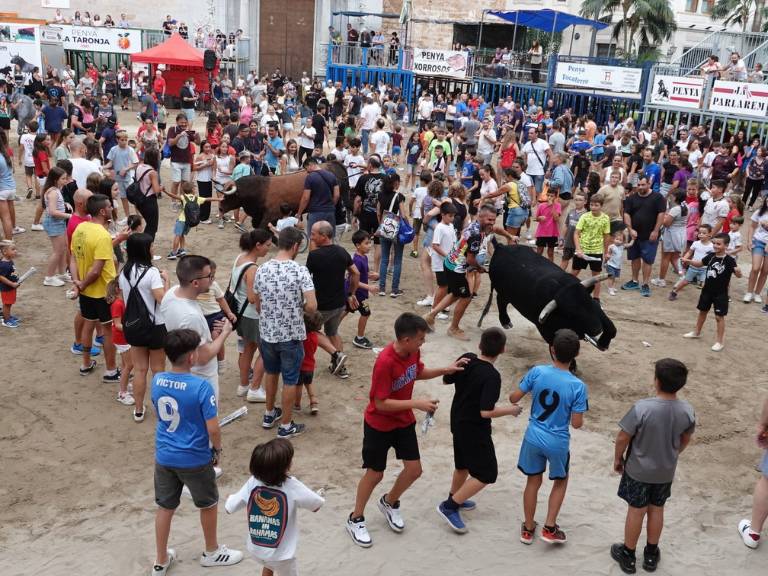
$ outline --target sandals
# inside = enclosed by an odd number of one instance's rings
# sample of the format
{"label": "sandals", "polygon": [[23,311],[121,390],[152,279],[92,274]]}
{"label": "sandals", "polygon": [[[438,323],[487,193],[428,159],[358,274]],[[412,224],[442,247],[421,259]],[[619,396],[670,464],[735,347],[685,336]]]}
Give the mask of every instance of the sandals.
{"label": "sandals", "polygon": [[310,404],[310,415],[315,416],[318,414],[319,410],[319,403],[316,401],[311,401]]}

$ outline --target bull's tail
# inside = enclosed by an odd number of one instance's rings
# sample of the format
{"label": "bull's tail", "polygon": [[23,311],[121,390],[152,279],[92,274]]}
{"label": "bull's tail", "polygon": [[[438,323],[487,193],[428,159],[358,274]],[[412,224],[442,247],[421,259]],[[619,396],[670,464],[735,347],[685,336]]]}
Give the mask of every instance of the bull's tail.
{"label": "bull's tail", "polygon": [[480,328],[485,317],[488,313],[492,304],[493,294],[494,289],[492,284],[491,287],[488,299],[484,307],[480,317],[477,323],[477,327]]}

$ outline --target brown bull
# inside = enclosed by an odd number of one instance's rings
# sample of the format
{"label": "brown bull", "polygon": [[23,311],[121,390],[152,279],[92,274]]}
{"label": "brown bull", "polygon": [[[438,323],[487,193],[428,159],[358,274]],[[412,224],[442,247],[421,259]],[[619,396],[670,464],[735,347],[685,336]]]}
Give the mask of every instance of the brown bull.
{"label": "brown bull", "polygon": [[[225,213],[241,207],[252,219],[253,228],[266,228],[268,222],[273,222],[280,217],[280,204],[287,203],[291,208],[292,212],[296,213],[304,188],[304,183],[307,173],[303,170],[289,174],[278,176],[250,176],[238,179],[235,190],[226,194],[220,205],[221,210]],[[334,174],[339,182],[342,203],[345,207],[349,207],[349,188],[346,170],[339,162],[328,162],[322,167]]]}

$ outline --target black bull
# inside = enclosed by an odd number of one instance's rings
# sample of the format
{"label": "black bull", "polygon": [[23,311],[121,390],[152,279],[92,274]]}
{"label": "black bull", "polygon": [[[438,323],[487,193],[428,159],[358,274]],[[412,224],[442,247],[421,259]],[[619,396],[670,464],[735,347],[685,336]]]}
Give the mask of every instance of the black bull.
{"label": "black bull", "polygon": [[[294,214],[297,210],[304,188],[304,181],[307,174],[304,170],[280,176],[249,176],[237,180],[236,190],[225,195],[220,204],[221,211],[225,213],[242,207],[252,219],[253,228],[266,228],[268,222],[273,222],[280,217],[280,204],[287,203]],[[347,209],[351,208],[347,172],[343,165],[335,161],[331,161],[321,166],[335,175],[340,187],[341,206]],[[337,219],[343,216],[343,208],[340,214],[337,206]]]}
{"label": "black bull", "polygon": [[507,311],[507,305],[511,304],[518,312],[535,325],[546,342],[551,343],[557,330],[567,327],[577,333],[579,337],[593,341],[599,349],[606,350],[617,333],[614,325],[591,295],[595,281],[591,278],[582,282],[533,250],[525,246],[506,246],[498,245],[490,262],[489,275],[492,285],[491,294],[479,321],[478,327],[489,310],[494,289],[496,291],[500,323],[506,328],[512,327]]}

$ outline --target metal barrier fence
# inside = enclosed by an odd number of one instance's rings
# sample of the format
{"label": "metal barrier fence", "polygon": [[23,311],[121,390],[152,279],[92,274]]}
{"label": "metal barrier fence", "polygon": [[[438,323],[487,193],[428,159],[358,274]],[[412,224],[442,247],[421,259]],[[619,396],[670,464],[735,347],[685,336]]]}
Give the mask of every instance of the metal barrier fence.
{"label": "metal barrier fence", "polygon": [[543,54],[543,62],[538,68],[530,64],[531,55],[526,52],[505,52],[499,60],[494,53],[484,53],[473,55],[473,63],[472,70],[475,77],[489,78],[528,82],[536,84],[541,83],[546,84],[548,80],[547,73],[549,55]]}
{"label": "metal barrier fence", "polygon": [[335,65],[348,66],[359,66],[383,69],[410,69],[413,59],[413,53],[411,49],[396,49],[383,45],[376,47],[362,47],[358,44],[347,44],[337,45],[325,45],[325,50],[330,56],[328,62]]}

